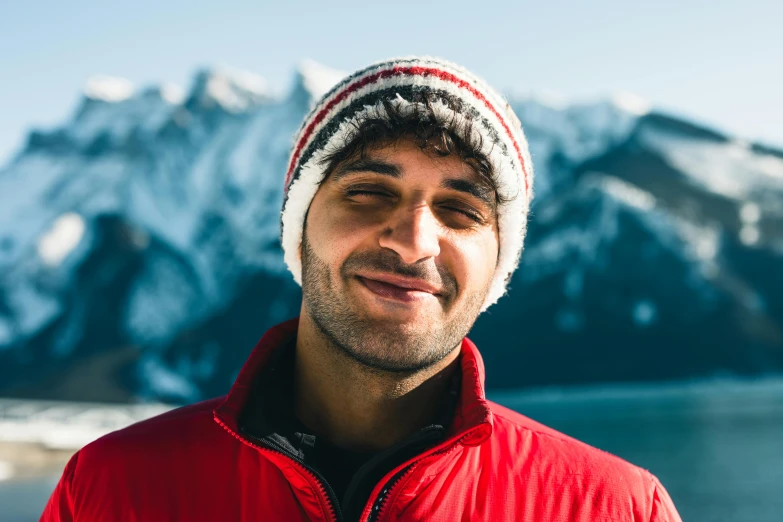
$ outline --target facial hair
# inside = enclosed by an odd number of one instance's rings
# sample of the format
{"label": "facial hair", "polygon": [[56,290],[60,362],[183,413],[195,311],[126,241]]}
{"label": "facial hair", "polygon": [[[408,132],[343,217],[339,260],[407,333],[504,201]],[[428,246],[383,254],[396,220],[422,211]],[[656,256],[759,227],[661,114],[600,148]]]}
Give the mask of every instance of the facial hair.
{"label": "facial hair", "polygon": [[[386,372],[403,373],[416,373],[439,362],[455,349],[473,326],[489,291],[491,279],[484,288],[473,291],[459,300],[460,289],[455,278],[442,269],[421,264],[404,265],[395,252],[385,249],[375,253],[358,253],[350,255],[340,268],[340,281],[336,281],[329,269],[329,265],[314,253],[307,239],[307,231],[305,226],[302,244],[302,290],[305,307],[313,322],[330,346],[369,368]],[[347,287],[359,270],[396,274],[440,283],[446,290],[441,300],[444,313],[439,318],[426,314],[412,322],[404,323],[393,317],[386,319],[364,313],[358,302],[352,302]]]}

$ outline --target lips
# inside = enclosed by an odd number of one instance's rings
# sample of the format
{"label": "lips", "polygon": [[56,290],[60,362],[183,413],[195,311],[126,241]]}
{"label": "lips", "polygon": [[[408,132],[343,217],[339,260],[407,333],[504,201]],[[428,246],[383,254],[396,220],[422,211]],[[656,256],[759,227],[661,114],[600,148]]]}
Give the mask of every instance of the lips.
{"label": "lips", "polygon": [[436,295],[442,294],[441,290],[427,281],[422,279],[406,277],[393,274],[375,273],[359,273],[358,276],[365,279],[372,280],[388,284],[407,290],[414,290],[431,294]]}
{"label": "lips", "polygon": [[[385,280],[376,279],[377,276],[369,277],[357,276],[357,280],[365,287],[377,295],[389,299],[405,302],[412,302],[426,299],[437,298],[439,294],[435,290],[430,284],[410,280],[391,277],[384,277]],[[389,282],[388,279],[393,280],[396,284]]]}

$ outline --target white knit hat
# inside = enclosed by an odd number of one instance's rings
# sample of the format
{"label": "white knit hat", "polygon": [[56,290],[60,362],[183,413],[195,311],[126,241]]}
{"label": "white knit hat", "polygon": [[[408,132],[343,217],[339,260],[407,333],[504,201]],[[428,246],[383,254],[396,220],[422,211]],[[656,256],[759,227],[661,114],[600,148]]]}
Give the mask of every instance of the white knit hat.
{"label": "white knit hat", "polygon": [[312,200],[325,176],[324,158],[345,146],[359,123],[368,118],[386,117],[384,101],[395,103],[403,111],[413,106],[414,94],[432,94],[460,100],[462,106],[458,113],[444,102],[431,104],[436,118],[442,121],[470,119],[474,139],[483,146],[483,153],[490,161],[501,198],[504,202],[498,207],[499,251],[498,262],[489,293],[482,307],[482,312],[497,301],[506,291],[506,286],[520,259],[527,227],[527,216],[532,195],[533,170],[527,143],[520,122],[504,98],[484,82],[463,68],[447,61],[428,57],[411,57],[383,61],[367,67],[344,79],[323,96],[308,115],[296,135],[285,180],[285,194],[281,218],[281,239],[285,261],[296,282],[301,285],[301,261],[300,250],[305,218]]}

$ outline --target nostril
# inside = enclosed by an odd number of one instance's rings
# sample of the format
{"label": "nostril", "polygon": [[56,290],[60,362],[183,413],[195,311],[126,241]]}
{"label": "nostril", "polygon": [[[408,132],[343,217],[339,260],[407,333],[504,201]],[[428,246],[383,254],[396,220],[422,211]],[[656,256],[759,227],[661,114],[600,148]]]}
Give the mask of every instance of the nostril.
{"label": "nostril", "polygon": [[426,258],[437,257],[440,253],[440,238],[438,230],[432,227],[416,224],[416,220],[405,220],[407,222],[388,227],[381,236],[379,242],[379,246],[395,251],[406,263],[411,264]]}

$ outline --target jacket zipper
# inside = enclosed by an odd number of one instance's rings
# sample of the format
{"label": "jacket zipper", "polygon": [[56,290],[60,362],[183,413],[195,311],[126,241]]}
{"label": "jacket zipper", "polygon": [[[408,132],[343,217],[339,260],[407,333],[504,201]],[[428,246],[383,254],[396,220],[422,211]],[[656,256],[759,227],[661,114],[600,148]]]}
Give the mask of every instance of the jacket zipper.
{"label": "jacket zipper", "polygon": [[381,490],[373,503],[367,522],[376,522],[380,519],[383,509],[386,505],[386,501],[391,490],[408,474],[415,468],[417,464],[423,460],[432,456],[448,453],[455,450],[461,441],[471,433],[469,432],[464,435],[452,444],[437,451],[421,457],[406,467],[401,470],[390,479]]}
{"label": "jacket zipper", "polygon": [[[255,436],[243,432],[243,434],[253,441],[263,449],[280,454],[290,459],[314,479],[325,499],[333,520],[337,522],[343,522],[343,515],[340,506],[336,499],[336,495],[331,487],[322,475],[318,471],[304,463],[301,459],[282,448],[273,442],[255,437]],[[224,425],[227,430],[230,429]]]}
{"label": "jacket zipper", "polygon": [[397,482],[411,470],[415,463],[405,468],[393,476],[384,486],[374,502],[369,516],[366,522],[375,522],[379,519],[380,513],[390,490],[397,484]]}
{"label": "jacket zipper", "polygon": [[[280,454],[290,459],[312,477],[314,478],[324,496],[331,515],[336,522],[343,522],[343,515],[338,503],[336,501],[336,495],[321,474],[314,469],[308,466],[297,457],[291,454],[272,442],[260,439],[244,432],[241,428],[236,431],[228,426],[218,417],[217,411],[213,415],[216,422],[228,432],[237,439],[252,447]],[[238,432],[242,430],[242,435]],[[248,438],[243,437],[244,434]]]}
{"label": "jacket zipper", "polygon": [[[336,500],[336,495],[322,475],[313,468],[306,465],[303,461],[272,442],[258,438],[244,432],[242,433],[263,449],[280,454],[290,459],[316,480],[321,491],[324,495],[331,514],[336,522],[343,522],[343,515],[338,502]],[[420,457],[393,476],[384,486],[374,501],[367,522],[375,522],[379,520],[385,506],[385,501],[392,488],[421,461],[432,456],[450,452],[456,449],[457,445],[475,430],[475,428],[459,437],[453,444],[443,447],[436,451]],[[215,415],[215,419],[222,427],[236,438],[244,441],[252,446],[252,442],[244,438],[225,424]]]}
{"label": "jacket zipper", "polygon": [[315,469],[305,464],[302,460],[286,451],[271,441],[259,439],[251,435],[247,435],[252,439],[269,450],[283,455],[291,459],[313,477],[318,485],[323,495],[324,493],[331,514],[336,522],[343,522],[343,515],[340,506],[336,499],[337,497],[332,488],[321,474]]}

